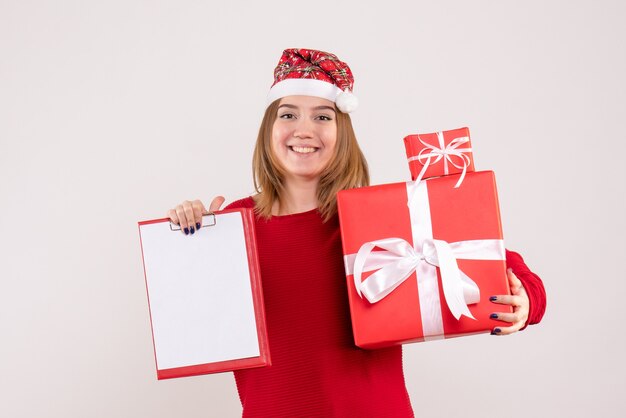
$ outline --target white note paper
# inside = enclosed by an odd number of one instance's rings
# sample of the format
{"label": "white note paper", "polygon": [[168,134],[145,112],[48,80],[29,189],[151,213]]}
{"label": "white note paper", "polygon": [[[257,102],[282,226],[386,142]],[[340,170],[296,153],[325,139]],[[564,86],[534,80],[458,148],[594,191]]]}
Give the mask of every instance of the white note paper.
{"label": "white note paper", "polygon": [[[241,212],[215,214],[215,225],[203,227],[192,235],[185,235],[179,231],[171,231],[169,221],[141,225],[140,229],[157,364],[158,370],[254,357],[260,354],[243,223]],[[212,222],[211,216],[204,216],[203,225]]]}

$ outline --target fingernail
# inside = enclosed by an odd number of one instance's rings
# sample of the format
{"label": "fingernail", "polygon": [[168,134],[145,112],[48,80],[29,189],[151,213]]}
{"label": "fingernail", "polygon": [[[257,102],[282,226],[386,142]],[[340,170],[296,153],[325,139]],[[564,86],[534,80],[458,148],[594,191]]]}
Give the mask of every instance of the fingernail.
{"label": "fingernail", "polygon": [[198,231],[201,227],[201,225],[198,221],[196,224],[196,228]]}
{"label": "fingernail", "polygon": [[501,331],[501,329],[499,328],[495,328],[491,333],[491,335],[496,335],[500,333]]}
{"label": "fingernail", "polygon": [[196,227],[192,226],[190,228],[190,233],[193,235],[195,232],[195,228]]}
{"label": "fingernail", "polygon": [[491,319],[496,319],[498,318],[498,314],[494,313],[493,312],[490,316]]}
{"label": "fingernail", "polygon": [[490,296],[489,300],[491,301],[495,301],[497,300],[497,296]]}
{"label": "fingernail", "polygon": [[189,228],[185,227],[184,230],[185,235],[188,235],[189,233]]}

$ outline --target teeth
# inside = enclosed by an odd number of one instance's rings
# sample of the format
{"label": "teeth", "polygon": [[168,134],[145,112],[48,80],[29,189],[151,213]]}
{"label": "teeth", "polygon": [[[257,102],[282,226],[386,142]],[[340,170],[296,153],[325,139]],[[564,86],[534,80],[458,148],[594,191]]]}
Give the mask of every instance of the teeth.
{"label": "teeth", "polygon": [[291,146],[292,150],[299,153],[311,153],[315,151],[316,149],[312,147],[305,147]]}

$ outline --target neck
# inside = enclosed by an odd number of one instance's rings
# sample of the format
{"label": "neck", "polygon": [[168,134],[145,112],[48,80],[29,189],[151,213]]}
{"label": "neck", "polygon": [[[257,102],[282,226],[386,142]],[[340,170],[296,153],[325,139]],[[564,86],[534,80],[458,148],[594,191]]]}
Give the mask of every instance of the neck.
{"label": "neck", "polygon": [[304,212],[316,209],[319,205],[317,197],[317,191],[318,179],[313,180],[290,180],[285,183],[284,195],[281,198],[280,202],[275,203],[272,211],[273,215],[285,215]]}

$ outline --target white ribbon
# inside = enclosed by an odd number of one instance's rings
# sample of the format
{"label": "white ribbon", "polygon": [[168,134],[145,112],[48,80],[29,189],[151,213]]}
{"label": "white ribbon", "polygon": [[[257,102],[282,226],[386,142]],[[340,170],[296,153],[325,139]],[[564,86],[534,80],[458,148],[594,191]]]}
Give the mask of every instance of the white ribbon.
{"label": "white ribbon", "polygon": [[[500,239],[470,240],[450,243],[433,238],[427,187],[427,182],[406,182],[413,239],[413,245],[402,239],[393,237],[364,243],[357,253],[345,256],[346,274],[353,274],[356,291],[361,297],[365,296],[371,303],[376,303],[388,295],[415,272],[417,276],[418,292],[424,337],[440,336],[444,335],[436,267],[440,269],[444,298],[451,312],[457,320],[463,315],[474,319],[467,305],[480,302],[480,290],[474,281],[458,268],[457,259],[488,260],[505,260],[504,242]],[[375,272],[362,282],[362,274],[370,271]],[[377,247],[384,251],[374,251]]]}
{"label": "white ribbon", "polygon": [[[435,164],[443,159],[444,169],[444,175],[449,175],[449,163],[458,169],[463,171],[454,188],[458,188],[466,175],[467,169],[471,161],[468,153],[472,152],[472,148],[468,147],[464,148],[459,148],[460,146],[469,142],[469,137],[459,137],[454,139],[446,146],[444,141],[443,132],[437,132],[439,147],[425,142],[417,134],[418,140],[425,146],[418,155],[408,158],[409,162],[417,160],[423,166],[415,181],[419,182],[423,177],[426,171],[431,164]],[[455,163],[452,159],[453,156],[460,158],[462,164]]]}

